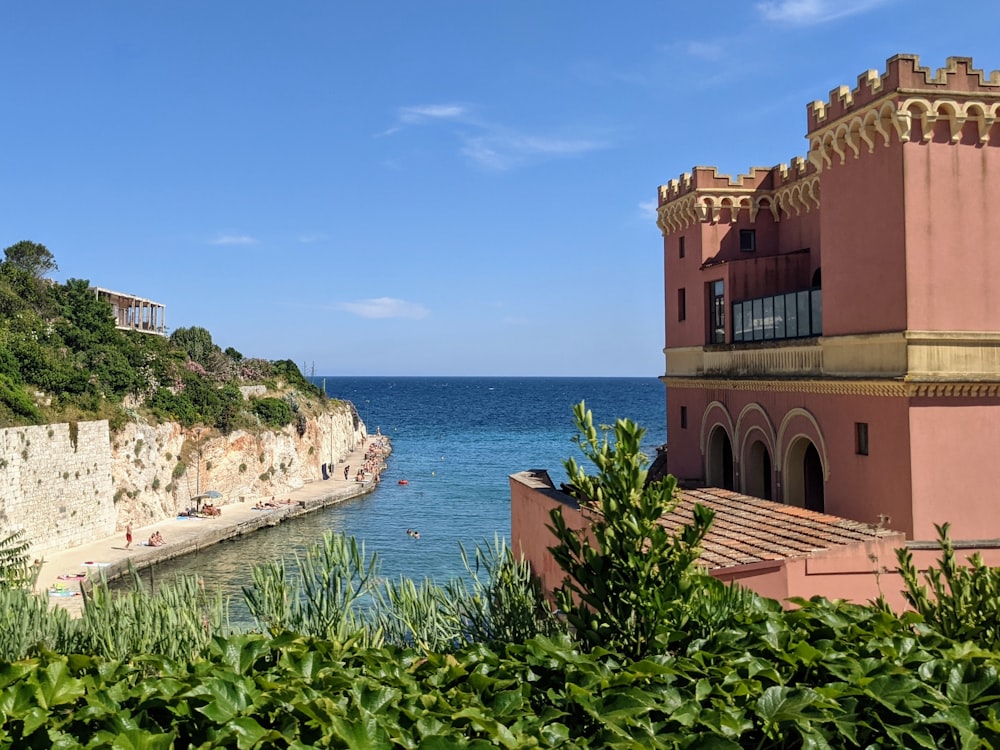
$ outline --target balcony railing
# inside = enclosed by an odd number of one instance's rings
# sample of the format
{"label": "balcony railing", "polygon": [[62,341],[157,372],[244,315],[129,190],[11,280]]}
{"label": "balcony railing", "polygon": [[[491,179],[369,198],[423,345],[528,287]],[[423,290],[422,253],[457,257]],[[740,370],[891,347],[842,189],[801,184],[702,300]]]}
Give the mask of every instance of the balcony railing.
{"label": "balcony railing", "polygon": [[732,306],[732,343],[740,343],[812,337],[822,335],[822,289],[809,289],[736,302]]}

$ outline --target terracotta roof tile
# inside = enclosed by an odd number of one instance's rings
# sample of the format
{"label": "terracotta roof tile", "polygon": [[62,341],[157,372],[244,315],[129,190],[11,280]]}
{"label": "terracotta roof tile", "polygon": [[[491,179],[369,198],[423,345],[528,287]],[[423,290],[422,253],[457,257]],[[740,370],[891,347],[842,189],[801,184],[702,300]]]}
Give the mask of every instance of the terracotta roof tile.
{"label": "terracotta roof tile", "polygon": [[676,529],[692,520],[694,504],[701,504],[715,511],[714,522],[704,542],[701,562],[714,569],[766,561],[805,557],[823,550],[876,540],[898,533],[861,522],[761,499],[722,489],[709,487],[678,490],[681,499],[675,510],[663,517],[662,524],[670,529]]}

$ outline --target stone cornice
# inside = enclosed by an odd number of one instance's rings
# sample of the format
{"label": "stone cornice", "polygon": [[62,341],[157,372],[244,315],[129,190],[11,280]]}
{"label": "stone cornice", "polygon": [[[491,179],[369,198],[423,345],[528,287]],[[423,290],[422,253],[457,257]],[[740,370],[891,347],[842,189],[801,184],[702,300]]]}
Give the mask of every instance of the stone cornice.
{"label": "stone cornice", "polygon": [[[773,190],[739,186],[700,188],[664,202],[658,207],[657,224],[664,236],[680,231],[696,223],[718,223],[722,210],[729,209],[729,223],[736,223],[742,210],[746,209],[750,224],[754,223],[758,214],[762,209],[770,212],[775,221],[780,221],[783,213],[785,217],[798,216],[820,206],[820,185],[818,173],[792,179]],[[787,175],[787,164],[775,168]]]}
{"label": "stone cornice", "polygon": [[882,380],[803,379],[795,380],[763,379],[731,379],[661,376],[660,380],[669,388],[683,388],[742,391],[821,394],[826,395],[865,396],[908,398],[993,398],[1000,397],[1000,382],[991,383],[975,382],[956,383],[952,382],[917,382]]}
{"label": "stone cornice", "polygon": [[914,120],[920,123],[919,136],[920,143],[930,141],[936,122],[948,122],[949,143],[953,145],[960,142],[963,128],[969,121],[976,124],[979,144],[985,145],[1000,138],[1000,133],[991,133],[1000,116],[1000,102],[982,98],[969,98],[961,92],[947,91],[943,95],[930,92],[917,92],[917,96],[899,96],[901,92],[895,91],[877,100],[867,107],[849,114],[810,134],[809,161],[820,171],[837,163],[844,164],[849,154],[857,159],[863,148],[872,154],[878,144],[888,147],[891,143],[893,132],[900,143],[910,142]]}

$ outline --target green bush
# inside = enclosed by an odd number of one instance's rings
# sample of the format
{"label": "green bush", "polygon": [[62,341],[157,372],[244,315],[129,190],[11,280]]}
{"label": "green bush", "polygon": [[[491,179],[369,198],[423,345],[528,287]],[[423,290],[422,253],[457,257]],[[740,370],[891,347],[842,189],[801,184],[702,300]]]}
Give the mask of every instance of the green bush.
{"label": "green bush", "polygon": [[0,375],[0,412],[6,409],[16,421],[25,421],[31,424],[40,424],[44,421],[42,416],[33,401],[20,385],[13,384],[6,375]]}
{"label": "green bush", "polygon": [[600,438],[591,413],[582,402],[573,408],[579,434],[574,440],[598,472],[590,476],[571,458],[565,463],[572,491],[582,504],[592,507],[596,517],[591,526],[594,542],[567,527],[560,508],[552,510],[550,528],[560,542],[550,551],[567,576],[563,585],[555,591],[556,600],[579,637],[590,647],[613,645],[634,658],[665,649],[678,640],[687,637],[691,616],[692,592],[705,587],[705,575],[695,568],[701,543],[713,520],[713,511],[695,505],[693,521],[675,536],[666,530],[659,520],[676,506],[676,479],[670,476],[659,482],[646,483],[648,460],[639,449],[645,431],[629,420],[617,420],[613,428],[614,442],[609,439],[609,427]]}
{"label": "green bush", "polygon": [[280,428],[290,424],[294,417],[293,413],[287,402],[282,399],[266,397],[253,400],[252,405],[253,412],[258,416],[265,425],[275,428]]}
{"label": "green bush", "polygon": [[974,642],[987,649],[1000,649],[1000,569],[987,566],[978,552],[968,558],[968,566],[957,563],[954,546],[949,536],[950,524],[937,525],[941,555],[938,567],[930,566],[923,575],[924,585],[920,583],[920,577],[909,550],[902,548],[897,550],[899,570],[904,582],[904,596],[909,604],[922,615],[926,623],[949,639]]}

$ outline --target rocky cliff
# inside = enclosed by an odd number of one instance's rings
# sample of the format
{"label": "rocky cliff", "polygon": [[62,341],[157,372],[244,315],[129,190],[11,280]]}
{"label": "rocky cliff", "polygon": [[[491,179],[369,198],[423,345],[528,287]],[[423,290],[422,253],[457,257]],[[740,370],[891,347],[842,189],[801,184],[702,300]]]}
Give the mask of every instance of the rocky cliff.
{"label": "rocky cliff", "polygon": [[365,433],[365,427],[350,402],[330,401],[324,414],[307,417],[302,429],[293,424],[280,431],[254,433],[235,431],[227,435],[205,428],[184,429],[174,422],[156,426],[133,424],[112,436],[112,481],[120,528],[128,521],[139,527],[172,516],[192,505],[192,498],[209,491],[221,492],[221,503],[243,500],[253,502],[260,498],[270,498],[322,478],[322,466],[337,464],[360,443]]}
{"label": "rocky cliff", "polygon": [[44,556],[45,550],[73,548],[84,542],[114,534],[129,522],[140,527],[175,515],[191,506],[193,497],[211,490],[222,494],[219,503],[277,497],[308,482],[322,479],[322,464],[338,464],[365,438],[365,428],[350,402],[327,401],[321,411],[279,431],[221,433],[207,428],[185,429],[173,422],[155,426],[133,422],[112,435],[106,421],[0,429],[0,532],[24,530],[34,556]]}

